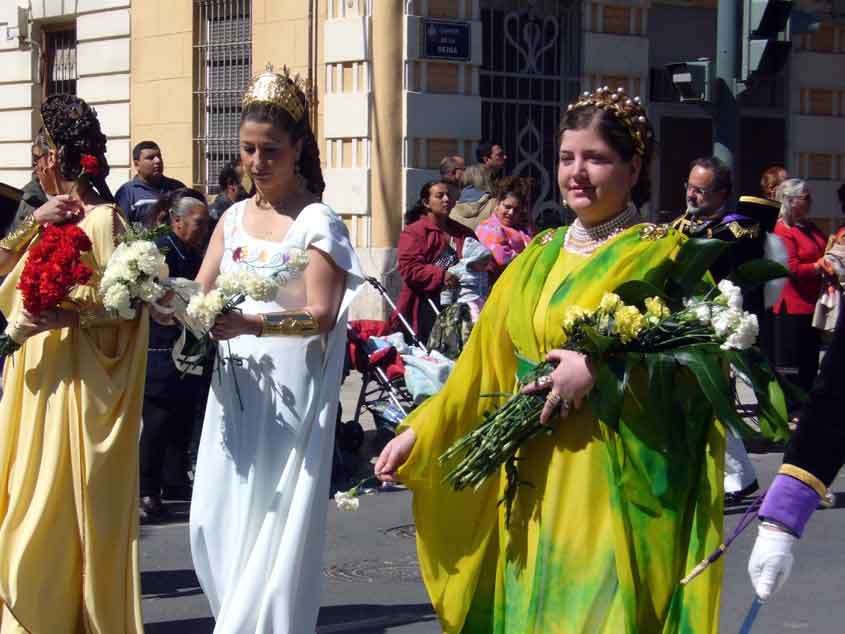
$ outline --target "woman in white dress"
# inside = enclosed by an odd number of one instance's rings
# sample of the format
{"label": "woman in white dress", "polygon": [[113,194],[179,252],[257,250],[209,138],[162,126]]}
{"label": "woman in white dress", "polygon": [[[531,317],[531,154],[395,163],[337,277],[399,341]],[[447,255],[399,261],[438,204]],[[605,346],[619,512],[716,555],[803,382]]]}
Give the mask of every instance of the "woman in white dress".
{"label": "woman in white dress", "polygon": [[297,248],[307,251],[308,263],[303,273],[280,290],[275,302],[245,301],[238,309],[218,318],[211,333],[220,342],[221,370],[214,375],[200,444],[190,520],[191,547],[196,573],[216,619],[215,634],[301,634],[315,631],[320,601],[320,583],[335,423],[346,338],[346,311],[363,278],[344,224],[319,198],[324,188],[317,146],[310,126],[304,93],[293,78],[268,71],[253,79],[244,95],[240,134],[241,157],[257,188],[256,195],[229,208],[217,225],[197,280],[207,292],[221,273],[245,268],[271,275]]}

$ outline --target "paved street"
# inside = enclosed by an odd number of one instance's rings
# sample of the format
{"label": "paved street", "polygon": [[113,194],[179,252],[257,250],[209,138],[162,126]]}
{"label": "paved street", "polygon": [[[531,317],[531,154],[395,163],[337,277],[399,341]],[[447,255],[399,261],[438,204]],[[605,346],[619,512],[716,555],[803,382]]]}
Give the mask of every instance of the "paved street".
{"label": "paved street", "polygon": [[[341,514],[330,504],[323,603],[318,628],[318,634],[432,634],[440,631],[423,587],[416,564],[409,494],[403,490],[365,497],[357,514]],[[753,631],[757,634],[773,634],[801,632],[816,634],[840,634],[845,628],[845,593],[840,582],[845,575],[845,512],[841,507],[817,512],[796,551],[797,562],[786,590],[763,608]],[[174,505],[179,521],[165,525],[142,527],[142,569],[143,607],[147,634],[209,634],[213,626],[206,603],[193,572],[187,540],[187,505]],[[721,633],[736,634],[753,596],[745,568],[756,528],[752,527],[738,540],[726,559]],[[752,454],[763,484],[769,483],[781,461],[780,453]],[[352,412],[357,385],[352,377],[344,392],[345,412]],[[730,531],[740,519],[743,508],[729,509],[724,523]],[[834,486],[845,507],[845,481],[841,477]]]}

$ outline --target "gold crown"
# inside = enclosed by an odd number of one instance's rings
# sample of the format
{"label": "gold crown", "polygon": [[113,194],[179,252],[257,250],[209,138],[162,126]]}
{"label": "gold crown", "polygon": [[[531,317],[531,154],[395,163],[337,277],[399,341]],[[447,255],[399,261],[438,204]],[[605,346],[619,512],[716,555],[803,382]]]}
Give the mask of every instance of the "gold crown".
{"label": "gold crown", "polygon": [[268,63],[265,71],[250,80],[243,97],[242,106],[244,110],[253,104],[258,103],[279,107],[285,110],[295,122],[299,123],[305,111],[305,87],[299,75],[291,76],[288,68],[284,65],[282,74],[274,72],[272,64]]}
{"label": "gold crown", "polygon": [[594,93],[584,92],[579,101],[568,106],[568,111],[576,110],[584,107],[593,106],[612,113],[627,129],[634,143],[636,153],[645,157],[647,143],[653,136],[652,128],[647,118],[645,109],[639,97],[629,97],[621,86],[614,91],[607,86],[598,88]]}

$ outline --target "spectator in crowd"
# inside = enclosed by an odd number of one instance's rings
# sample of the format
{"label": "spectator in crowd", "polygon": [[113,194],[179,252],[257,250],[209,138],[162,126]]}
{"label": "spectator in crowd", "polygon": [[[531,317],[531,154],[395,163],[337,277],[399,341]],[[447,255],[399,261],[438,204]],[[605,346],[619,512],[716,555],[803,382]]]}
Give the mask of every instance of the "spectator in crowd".
{"label": "spectator in crowd", "polygon": [[241,180],[233,163],[227,163],[221,170],[218,178],[219,192],[213,203],[209,207],[209,215],[212,223],[216,223],[227,209],[234,203],[246,198],[246,194],[241,186]]}
{"label": "spectator in crowd", "polygon": [[775,201],[777,187],[789,177],[787,171],[783,166],[777,165],[772,165],[762,173],[760,183],[762,193],[764,197]]}
{"label": "spectator in crowd", "polygon": [[463,178],[464,187],[458,200],[450,214],[451,219],[474,231],[478,223],[490,217],[497,204],[489,171],[483,164],[473,164],[466,168]]}
{"label": "spectator in crowd", "polygon": [[476,234],[483,245],[492,253],[493,261],[488,269],[492,284],[516,256],[523,251],[530,241],[533,233],[530,225],[528,213],[531,184],[528,179],[517,177],[505,177],[499,181],[497,188],[497,197],[498,203],[491,217],[481,222],[476,229]]}
{"label": "spectator in crowd", "polygon": [[[190,499],[190,485],[187,475],[186,459],[195,417],[197,395],[205,393],[211,375],[202,358],[190,360],[186,358],[196,342],[188,332],[182,339],[182,327],[175,325],[169,326],[150,320],[149,345],[143,407],[143,424],[140,439],[140,504],[141,520],[149,522],[163,519],[166,515],[162,494],[167,498]],[[171,276],[193,280],[199,271],[209,225],[209,214],[204,195],[192,189],[183,188],[163,194],[159,207],[166,211],[172,233],[157,240],[158,246],[164,250]]]}
{"label": "spectator in crowd", "polygon": [[[824,259],[826,237],[808,218],[812,202],[812,197],[807,183],[802,179],[790,178],[778,186],[776,196],[781,205],[780,217],[775,227],[775,234],[781,238],[788,256],[787,264],[790,274],[773,309],[774,361],[777,368],[805,390],[809,391],[817,372],[819,361],[820,333],[811,325],[816,302],[820,292],[824,275],[830,267]],[[797,403],[789,403],[791,412],[796,413]]]}
{"label": "spectator in crowd", "polygon": [[[742,198],[735,204],[732,198],[732,177],[730,168],[716,157],[695,159],[691,164],[687,182],[684,184],[687,201],[687,211],[672,224],[676,229],[693,238],[718,239],[732,244],[709,268],[717,282],[727,277],[744,263],[763,256],[763,234],[774,225],[776,203],[756,198]],[[759,488],[755,469],[740,438],[732,432],[726,433],[725,485],[725,505],[736,504]],[[762,290],[743,293],[744,308],[760,319],[764,309]]]}
{"label": "spectator in crowd", "polygon": [[140,141],[133,149],[133,164],[137,173],[134,178],[120,187],[115,196],[117,204],[124,212],[130,221],[151,224],[154,219],[150,213],[153,206],[163,194],[186,187],[180,181],[164,176],[164,163],[160,147],[153,141]]}
{"label": "spectator in crowd", "polygon": [[[405,219],[406,226],[399,238],[397,253],[399,270],[403,283],[396,310],[406,318],[422,341],[427,341],[436,316],[432,303],[439,309],[439,296],[444,287],[455,288],[459,286],[459,278],[446,270],[458,263],[463,256],[463,245],[466,238],[474,238],[472,231],[450,219],[449,214],[452,205],[448,192],[448,183],[439,180],[428,182],[422,187],[418,201],[407,213]],[[399,331],[398,319],[394,316],[395,325]]]}
{"label": "spectator in crowd", "polygon": [[441,179],[450,185],[449,191],[451,199],[453,203],[459,199],[463,186],[463,177],[466,167],[465,161],[463,157],[459,155],[451,155],[443,158],[440,163],[440,168]]}
{"label": "spectator in crowd", "polygon": [[489,170],[492,182],[503,176],[506,163],[508,157],[503,148],[500,144],[496,142],[483,140],[478,145],[476,151],[476,156],[478,163],[485,166]]}
{"label": "spectator in crowd", "polygon": [[16,228],[31,212],[47,202],[47,197],[37,177],[35,170],[38,162],[46,154],[39,146],[33,145],[31,149],[33,172],[32,176],[29,182],[23,187],[20,201],[17,206],[17,210],[13,218],[5,229],[10,232]]}

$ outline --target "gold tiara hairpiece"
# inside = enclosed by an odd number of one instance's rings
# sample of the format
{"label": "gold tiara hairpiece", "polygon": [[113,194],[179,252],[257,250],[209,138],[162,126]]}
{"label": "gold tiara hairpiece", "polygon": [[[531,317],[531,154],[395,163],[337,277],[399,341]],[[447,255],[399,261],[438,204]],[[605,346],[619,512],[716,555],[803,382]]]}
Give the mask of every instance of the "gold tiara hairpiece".
{"label": "gold tiara hairpiece", "polygon": [[653,132],[646,116],[646,111],[639,97],[629,97],[621,86],[614,91],[607,86],[598,88],[594,93],[584,92],[579,101],[568,106],[568,113],[584,107],[593,106],[612,113],[627,129],[634,143],[635,152],[641,156],[645,156],[646,144],[653,136]]}
{"label": "gold tiara hairpiece", "polygon": [[244,110],[250,106],[257,103],[280,107],[286,111],[297,124],[301,119],[305,111],[305,104],[300,96],[305,94],[304,84],[299,75],[291,76],[287,66],[283,66],[282,74],[274,72],[272,64],[268,63],[265,71],[250,80],[243,97],[242,106]]}

